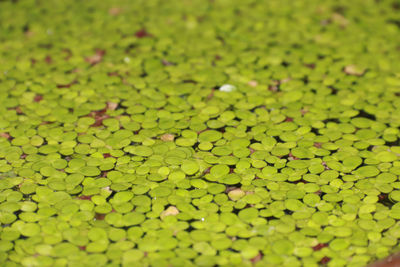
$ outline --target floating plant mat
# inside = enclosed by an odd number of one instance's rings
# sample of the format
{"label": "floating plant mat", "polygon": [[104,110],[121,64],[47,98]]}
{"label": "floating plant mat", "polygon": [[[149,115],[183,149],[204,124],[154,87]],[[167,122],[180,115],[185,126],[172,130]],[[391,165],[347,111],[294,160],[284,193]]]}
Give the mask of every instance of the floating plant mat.
{"label": "floating plant mat", "polygon": [[281,1],[196,0],[174,1],[48,1],[0,1],[0,224],[0,266],[216,266],[364,266],[398,251],[400,228],[400,7],[399,1]]}

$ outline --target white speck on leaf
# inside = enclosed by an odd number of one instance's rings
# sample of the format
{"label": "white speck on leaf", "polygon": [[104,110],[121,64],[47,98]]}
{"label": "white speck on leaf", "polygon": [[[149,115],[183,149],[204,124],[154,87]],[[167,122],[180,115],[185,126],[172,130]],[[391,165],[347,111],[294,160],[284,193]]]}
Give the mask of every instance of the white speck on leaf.
{"label": "white speck on leaf", "polygon": [[236,87],[232,85],[229,84],[226,84],[222,85],[219,89],[220,91],[225,92],[231,92],[237,89],[236,88]]}

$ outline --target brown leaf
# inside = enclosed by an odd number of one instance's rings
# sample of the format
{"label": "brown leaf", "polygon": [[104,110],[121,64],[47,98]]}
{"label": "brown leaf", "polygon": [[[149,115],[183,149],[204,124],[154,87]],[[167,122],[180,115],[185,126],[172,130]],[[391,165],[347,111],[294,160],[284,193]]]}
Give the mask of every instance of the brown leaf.
{"label": "brown leaf", "polygon": [[74,81],[68,84],[59,84],[58,83],[57,88],[70,88],[70,86],[78,82]]}
{"label": "brown leaf", "polygon": [[107,108],[104,108],[104,109],[96,111],[92,111],[88,116],[93,118],[95,119],[95,123],[92,124],[91,127],[98,127],[103,125],[102,123],[104,119],[106,119],[110,117],[108,114],[105,114],[107,110]]}
{"label": "brown leaf", "polygon": [[69,59],[72,55],[72,51],[68,49],[63,49],[62,53],[63,52],[66,53],[66,57],[63,59],[68,60],[69,60]]}
{"label": "brown leaf", "polygon": [[110,110],[114,110],[118,107],[118,103],[111,102],[107,102],[107,109]]}
{"label": "brown leaf", "polygon": [[292,78],[288,77],[286,78],[285,78],[279,81],[279,85],[280,84],[286,83],[292,80]]}
{"label": "brown leaf", "polygon": [[91,196],[85,196],[83,195],[79,197],[79,199],[84,200],[91,200]]}
{"label": "brown leaf", "polygon": [[332,18],[332,21],[338,24],[343,28],[344,28],[349,24],[349,20],[348,20],[342,15],[338,13],[334,13],[331,18]]}
{"label": "brown leaf", "polygon": [[163,219],[167,216],[174,216],[180,213],[178,209],[174,206],[170,206],[160,214],[160,218]]}
{"label": "brown leaf", "polygon": [[110,77],[115,76],[119,76],[119,73],[117,72],[109,72],[108,75]]}
{"label": "brown leaf", "polygon": [[226,189],[231,191],[226,192],[228,193],[228,196],[231,200],[236,201],[241,198],[245,195],[246,195],[246,191],[245,193],[242,189],[238,188],[234,188],[236,189]]}
{"label": "brown leaf", "polygon": [[370,267],[396,267],[400,266],[400,254],[393,254],[395,255],[391,255],[384,259],[369,265],[367,266]]}
{"label": "brown leaf", "polygon": [[96,213],[95,218],[97,220],[104,220],[105,216],[105,214],[102,214]]}
{"label": "brown leaf", "polygon": [[300,110],[301,114],[304,115],[309,112],[308,111],[306,108],[304,108]]}
{"label": "brown leaf", "polygon": [[344,72],[349,75],[360,76],[362,76],[364,74],[365,70],[363,69],[361,69],[354,65],[349,65],[344,68]]}
{"label": "brown leaf", "polygon": [[98,64],[98,63],[102,61],[102,59],[105,54],[105,50],[102,50],[98,49],[95,54],[89,57],[85,58],[85,61],[91,64],[92,65]]}
{"label": "brown leaf", "polygon": [[166,133],[168,134],[164,134],[159,138],[163,141],[174,141],[175,136],[172,134]]}
{"label": "brown leaf", "polygon": [[17,114],[21,114],[24,112],[22,110],[19,106],[15,108]]}
{"label": "brown leaf", "polygon": [[33,31],[28,30],[24,32],[25,36],[29,38],[34,36],[35,35]]}
{"label": "brown leaf", "polygon": [[256,87],[258,84],[258,82],[254,80],[252,80],[248,82],[248,85],[252,87]]}
{"label": "brown leaf", "polygon": [[110,8],[108,12],[110,15],[115,16],[119,15],[121,13],[122,9],[118,7],[112,7],[114,8]]}
{"label": "brown leaf", "polygon": [[323,143],[317,142],[315,142],[314,145],[314,147],[319,148],[321,148],[322,144]]}
{"label": "brown leaf", "polygon": [[259,252],[258,255],[251,259],[249,260],[253,263],[255,263],[261,260],[263,255]]}
{"label": "brown leaf", "polygon": [[270,85],[268,88],[268,90],[274,92],[276,92],[280,89],[278,87],[274,85]]}
{"label": "brown leaf", "polygon": [[206,99],[208,100],[206,101],[211,100],[214,96],[215,87],[214,89],[213,87],[209,95],[207,95]]}
{"label": "brown leaf", "polygon": [[314,69],[316,65],[313,63],[309,64],[304,64],[305,67],[312,69]]}

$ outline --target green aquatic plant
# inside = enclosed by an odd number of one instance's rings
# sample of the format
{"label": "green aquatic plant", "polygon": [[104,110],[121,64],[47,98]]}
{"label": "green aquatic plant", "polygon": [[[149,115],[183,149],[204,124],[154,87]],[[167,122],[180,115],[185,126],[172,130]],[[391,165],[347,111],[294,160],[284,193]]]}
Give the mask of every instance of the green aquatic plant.
{"label": "green aquatic plant", "polygon": [[112,1],[0,1],[0,266],[201,266],[363,266],[396,252],[400,233],[400,26],[399,5],[394,1],[280,1],[227,0],[199,1],[118,0]]}

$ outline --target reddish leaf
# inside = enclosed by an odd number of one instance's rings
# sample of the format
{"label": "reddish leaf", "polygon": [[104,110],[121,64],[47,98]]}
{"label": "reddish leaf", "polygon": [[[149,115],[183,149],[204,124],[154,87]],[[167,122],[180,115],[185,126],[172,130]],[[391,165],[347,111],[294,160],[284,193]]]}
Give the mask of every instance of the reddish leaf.
{"label": "reddish leaf", "polygon": [[214,89],[213,87],[209,95],[207,95],[206,99],[209,100],[211,100],[214,96],[215,87]]}
{"label": "reddish leaf", "polygon": [[299,158],[294,156],[290,151],[289,155],[289,159],[292,160],[299,160]]}
{"label": "reddish leaf", "polygon": [[322,144],[323,143],[315,142],[314,145],[314,147],[321,148]]}
{"label": "reddish leaf", "polygon": [[95,119],[95,123],[92,124],[91,127],[98,127],[103,125],[102,123],[104,119],[106,119],[110,117],[109,115],[105,114],[107,110],[107,107],[101,110],[96,111],[92,111],[89,115],[91,117]]}
{"label": "reddish leaf", "polygon": [[152,37],[152,35],[145,30],[147,29],[142,28],[144,29],[141,29],[135,33],[135,36],[138,38]]}
{"label": "reddish leaf", "polygon": [[378,195],[378,197],[380,201],[384,200],[388,198],[388,195],[386,194],[382,194]]}
{"label": "reddish leaf", "polygon": [[249,260],[253,263],[255,263],[261,260],[263,255],[260,253],[258,253],[258,255],[251,259]]}
{"label": "reddish leaf", "polygon": [[301,183],[305,184],[310,183],[302,179],[292,182],[295,184]]}
{"label": "reddish leaf", "polygon": [[91,64],[92,65],[98,64],[98,63],[102,61],[102,59],[105,54],[105,50],[103,50],[97,49],[95,54],[89,57],[85,58],[85,61]]}
{"label": "reddish leaf", "polygon": [[326,256],[324,256],[320,261],[321,264],[326,264],[332,259]]}
{"label": "reddish leaf", "polygon": [[322,164],[325,168],[325,170],[330,170],[330,169],[327,165],[325,161],[323,161]]}
{"label": "reddish leaf", "polygon": [[63,84],[65,85],[59,84],[57,86],[57,88],[71,88],[69,87],[77,82],[75,81],[72,82],[68,84]]}
{"label": "reddish leaf", "polygon": [[43,60],[47,63],[50,64],[53,62],[51,57],[50,56],[46,56],[47,57]]}
{"label": "reddish leaf", "polygon": [[286,117],[285,122],[292,122],[293,120],[294,119],[290,117]]}
{"label": "reddish leaf", "polygon": [[201,133],[206,131],[210,129],[207,128],[203,130],[197,132],[197,134],[201,134]]}
{"label": "reddish leaf", "polygon": [[325,247],[328,247],[328,244],[324,243],[320,243],[316,245],[317,246],[312,247],[314,251],[318,251]]}
{"label": "reddish leaf", "polygon": [[268,90],[273,92],[277,92],[279,89],[277,85],[270,85],[268,88]]}
{"label": "reddish leaf", "polygon": [[6,138],[6,139],[10,140],[11,138],[11,136],[7,133],[3,132],[5,133],[0,133],[0,137]]}
{"label": "reddish leaf", "polygon": [[41,95],[36,95],[34,98],[34,102],[40,102],[43,98],[43,96]]}

